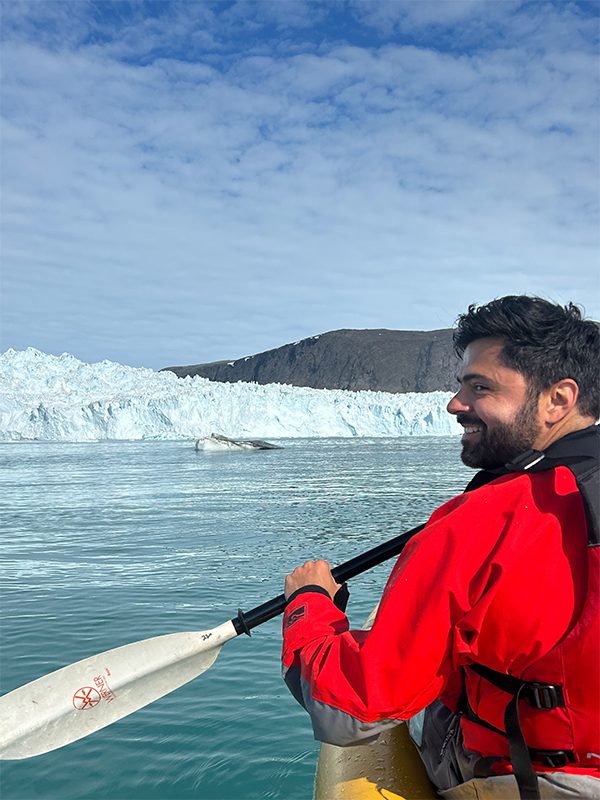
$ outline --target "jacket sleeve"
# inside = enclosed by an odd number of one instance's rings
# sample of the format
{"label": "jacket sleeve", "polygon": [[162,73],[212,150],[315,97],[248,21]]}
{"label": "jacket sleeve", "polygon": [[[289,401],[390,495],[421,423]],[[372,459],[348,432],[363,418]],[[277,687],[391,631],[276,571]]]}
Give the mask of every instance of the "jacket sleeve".
{"label": "jacket sleeve", "polygon": [[[518,486],[494,508],[493,490],[484,489],[453,499],[434,514],[425,529],[408,543],[390,575],[371,631],[350,630],[347,618],[334,605],[329,596],[311,590],[298,595],[288,604],[283,621],[283,671],[292,692],[311,715],[315,738],[341,746],[368,740],[391,725],[414,716],[453,685],[450,679],[461,665],[480,658],[482,645],[481,628],[499,591],[505,595],[513,587],[503,584],[516,561],[529,572],[528,550],[538,538],[544,538],[539,515],[531,502],[525,505]],[[488,628],[489,652],[493,657],[503,603],[496,603]],[[506,643],[507,659],[528,650],[532,643],[520,640],[518,634]]]}
{"label": "jacket sleeve", "polygon": [[[331,705],[320,702],[313,697],[309,682],[303,677],[299,661],[299,657],[295,657],[291,665],[287,666],[284,659],[282,672],[285,682],[294,698],[308,711],[312,723],[314,736],[316,740],[340,746],[347,746],[367,743],[374,740],[383,731],[398,724],[401,720],[381,720],[374,722],[366,722]],[[348,630],[348,621],[338,605],[330,602],[327,591],[318,587],[309,586],[301,589],[292,596],[283,626],[290,628],[303,618],[308,602],[313,602],[316,616],[318,613],[319,597],[323,599],[326,613],[332,604],[341,621],[340,630]],[[300,603],[294,602],[300,596]]]}
{"label": "jacket sleeve", "polygon": [[285,681],[293,695],[310,713],[315,739],[340,746],[365,743],[375,738],[383,731],[414,715],[439,695],[450,672],[448,626],[444,624],[441,604],[428,603],[430,624],[423,618],[425,606],[418,598],[437,596],[441,591],[440,583],[423,586],[423,575],[436,571],[429,562],[426,569],[406,553],[397,564],[391,576],[371,631],[349,630],[348,618],[335,607],[328,595],[313,590],[295,596],[287,606],[283,622],[283,672]]}

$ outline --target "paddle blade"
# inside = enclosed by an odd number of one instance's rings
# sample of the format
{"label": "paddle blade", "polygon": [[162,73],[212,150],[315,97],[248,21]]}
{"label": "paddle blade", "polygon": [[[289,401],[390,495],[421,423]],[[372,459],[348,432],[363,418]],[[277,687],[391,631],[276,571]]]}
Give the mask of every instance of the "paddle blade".
{"label": "paddle blade", "polygon": [[126,645],[83,660],[47,675],[7,694],[0,698],[0,759],[21,759],[45,753],[82,738],[130,714],[187,683],[211,667],[224,643],[238,635],[230,621],[210,631],[169,634]]}

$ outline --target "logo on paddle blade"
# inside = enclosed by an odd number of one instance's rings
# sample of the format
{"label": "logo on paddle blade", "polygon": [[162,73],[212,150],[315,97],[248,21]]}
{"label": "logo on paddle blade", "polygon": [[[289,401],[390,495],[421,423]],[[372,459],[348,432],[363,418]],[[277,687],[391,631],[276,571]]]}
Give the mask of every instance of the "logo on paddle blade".
{"label": "logo on paddle blade", "polygon": [[306,618],[307,614],[307,609],[306,605],[302,605],[295,610],[291,612],[287,618],[286,623],[286,630],[300,620]]}
{"label": "logo on paddle blade", "polygon": [[85,710],[89,708],[92,708],[100,702],[101,696],[99,692],[93,687],[82,687],[73,695],[73,705],[78,710]]}

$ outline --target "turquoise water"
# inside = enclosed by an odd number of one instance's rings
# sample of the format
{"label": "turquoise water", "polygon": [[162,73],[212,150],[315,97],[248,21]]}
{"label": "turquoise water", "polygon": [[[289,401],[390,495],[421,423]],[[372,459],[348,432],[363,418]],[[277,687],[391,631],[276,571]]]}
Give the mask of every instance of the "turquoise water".
{"label": "turquoise water", "polygon": [[[1,694],[81,658],[134,641],[171,632],[209,629],[237,615],[238,605],[247,610],[282,592],[284,574],[308,558],[324,557],[337,564],[422,522],[435,507],[462,489],[471,473],[459,463],[459,439],[444,437],[387,439],[326,439],[280,440],[284,450],[232,453],[197,453],[191,442],[20,443],[0,445],[2,560]],[[280,618],[226,644],[212,668],[188,685],[107,728],[59,750],[22,761],[1,762],[1,800],[75,800],[103,798],[114,800],[220,800],[262,798],[310,800],[318,751],[307,716],[287,692],[280,676]],[[391,565],[387,563],[353,580],[348,611],[352,624],[359,626],[377,601]]]}

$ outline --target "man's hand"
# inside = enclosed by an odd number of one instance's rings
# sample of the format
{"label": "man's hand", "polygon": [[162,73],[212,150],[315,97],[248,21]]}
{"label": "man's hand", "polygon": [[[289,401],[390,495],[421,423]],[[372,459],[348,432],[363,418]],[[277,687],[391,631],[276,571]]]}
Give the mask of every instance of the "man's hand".
{"label": "man's hand", "polygon": [[292,573],[287,575],[285,581],[285,596],[287,600],[296,591],[304,586],[311,585],[318,585],[325,589],[333,600],[336,593],[340,586],[332,577],[331,570],[329,563],[323,560],[308,561],[302,566],[296,568]]}

